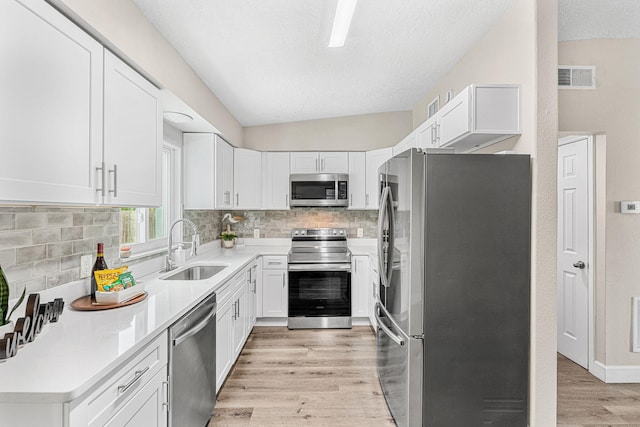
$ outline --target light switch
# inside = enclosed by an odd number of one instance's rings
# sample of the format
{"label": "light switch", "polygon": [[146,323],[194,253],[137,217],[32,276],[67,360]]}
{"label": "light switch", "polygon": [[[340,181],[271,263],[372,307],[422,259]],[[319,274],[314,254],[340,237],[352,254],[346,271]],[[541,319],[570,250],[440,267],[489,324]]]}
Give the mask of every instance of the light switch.
{"label": "light switch", "polygon": [[621,201],[620,204],[620,209],[621,213],[637,214],[640,213],[640,201]]}
{"label": "light switch", "polygon": [[363,228],[357,228],[357,236],[358,238],[362,238],[363,236]]}
{"label": "light switch", "polygon": [[256,238],[260,238],[260,230],[258,229],[254,229],[253,237]]}

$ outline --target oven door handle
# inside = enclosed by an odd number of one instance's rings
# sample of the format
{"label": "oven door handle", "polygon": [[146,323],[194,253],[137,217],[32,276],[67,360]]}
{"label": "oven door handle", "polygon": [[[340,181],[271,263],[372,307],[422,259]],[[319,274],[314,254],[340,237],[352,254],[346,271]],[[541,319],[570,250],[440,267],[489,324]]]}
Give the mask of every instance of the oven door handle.
{"label": "oven door handle", "polygon": [[351,272],[351,264],[324,264],[308,263],[306,264],[288,264],[288,270],[291,271],[340,271]]}

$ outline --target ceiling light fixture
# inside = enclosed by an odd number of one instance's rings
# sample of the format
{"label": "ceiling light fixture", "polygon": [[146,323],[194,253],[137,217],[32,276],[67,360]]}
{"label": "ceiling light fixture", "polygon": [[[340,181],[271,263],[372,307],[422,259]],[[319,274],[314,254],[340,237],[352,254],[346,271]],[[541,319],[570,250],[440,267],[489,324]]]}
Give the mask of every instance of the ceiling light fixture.
{"label": "ceiling light fixture", "polygon": [[348,33],[357,1],[358,0],[338,0],[334,20],[330,39],[328,47],[343,47]]}
{"label": "ceiling light fixture", "polygon": [[191,116],[183,113],[172,111],[165,111],[163,114],[164,119],[170,122],[175,123],[184,123],[192,121],[194,119]]}

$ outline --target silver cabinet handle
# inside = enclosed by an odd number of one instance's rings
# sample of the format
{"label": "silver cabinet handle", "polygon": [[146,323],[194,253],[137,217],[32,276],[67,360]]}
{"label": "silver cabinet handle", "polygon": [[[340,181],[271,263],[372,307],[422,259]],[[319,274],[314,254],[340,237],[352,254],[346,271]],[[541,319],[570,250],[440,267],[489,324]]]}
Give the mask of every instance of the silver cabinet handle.
{"label": "silver cabinet handle", "polygon": [[285,206],[288,207],[289,205],[289,198],[288,194],[285,194]]}
{"label": "silver cabinet handle", "polygon": [[236,301],[234,301],[233,306],[234,304],[232,316],[232,320],[236,320],[237,319],[236,312]]}
{"label": "silver cabinet handle", "polygon": [[315,170],[318,171],[318,159],[316,159],[315,162]]}
{"label": "silver cabinet handle", "polygon": [[240,302],[239,298],[236,302],[236,318],[237,320],[240,316]]}
{"label": "silver cabinet handle", "polygon": [[573,267],[580,269],[584,269],[586,266],[586,265],[583,261],[579,261],[575,263],[573,263]]}
{"label": "silver cabinet handle", "polygon": [[144,368],[144,369],[136,371],[134,376],[127,384],[119,386],[118,387],[117,389],[119,394],[125,393],[128,389],[140,379],[149,369],[149,367]]}
{"label": "silver cabinet handle", "polygon": [[321,159],[321,171],[324,171],[325,169],[325,159]]}
{"label": "silver cabinet handle", "polygon": [[109,193],[113,193],[113,197],[118,197],[117,190],[118,192],[117,177],[117,164],[114,164],[113,169],[109,169],[109,174],[113,173],[113,190],[109,190]]}
{"label": "silver cabinet handle", "polygon": [[236,193],[236,206],[240,205],[239,204],[239,193]]}
{"label": "silver cabinet handle", "polygon": [[106,167],[105,162],[101,162],[101,166],[100,167],[96,167],[96,172],[100,171],[99,175],[101,180],[101,187],[97,187],[97,184],[96,187],[96,192],[101,194],[104,197],[106,194]]}
{"label": "silver cabinet handle", "polygon": [[436,124],[436,145],[438,144],[441,137],[440,124]]}
{"label": "silver cabinet handle", "polygon": [[167,381],[162,381],[163,393],[165,397],[161,407],[165,408],[166,412],[169,412],[170,408],[169,407],[170,398],[169,395],[169,382]]}
{"label": "silver cabinet handle", "polygon": [[282,287],[285,288],[285,276],[283,273],[282,278]]}
{"label": "silver cabinet handle", "polygon": [[353,204],[352,199],[353,197],[352,192],[350,195],[349,202],[349,206],[351,206],[352,208]]}
{"label": "silver cabinet handle", "polygon": [[369,195],[367,192],[365,195],[365,205],[368,206],[369,204]]}

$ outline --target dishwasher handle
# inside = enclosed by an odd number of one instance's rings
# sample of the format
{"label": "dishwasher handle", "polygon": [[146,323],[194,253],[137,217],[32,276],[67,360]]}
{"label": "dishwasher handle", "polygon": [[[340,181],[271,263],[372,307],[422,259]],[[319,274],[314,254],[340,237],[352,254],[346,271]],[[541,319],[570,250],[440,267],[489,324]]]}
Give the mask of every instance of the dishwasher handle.
{"label": "dishwasher handle", "polygon": [[214,303],[212,308],[209,314],[201,321],[188,330],[177,337],[173,341],[173,346],[177,346],[183,342],[196,334],[203,329],[216,314],[217,308],[217,303]]}

